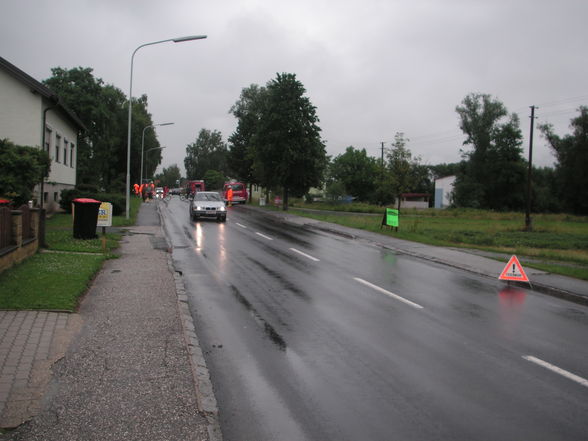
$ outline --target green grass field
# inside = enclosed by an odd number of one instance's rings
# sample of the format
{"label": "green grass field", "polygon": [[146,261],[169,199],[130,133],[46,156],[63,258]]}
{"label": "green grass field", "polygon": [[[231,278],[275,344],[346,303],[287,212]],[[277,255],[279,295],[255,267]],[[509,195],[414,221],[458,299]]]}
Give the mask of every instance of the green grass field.
{"label": "green grass field", "polygon": [[[95,275],[101,268],[104,260],[117,257],[112,253],[117,247],[121,237],[121,233],[107,233],[105,243],[107,249],[103,249],[102,235],[95,239],[83,240],[73,238],[72,215],[58,213],[47,219],[46,228],[46,241],[48,248],[0,274],[0,309],[9,309],[26,310],[30,309],[72,311],[76,309],[80,297],[84,294]],[[124,215],[113,217],[113,226],[133,225],[141,202],[138,198],[131,198],[131,219],[127,221]]]}

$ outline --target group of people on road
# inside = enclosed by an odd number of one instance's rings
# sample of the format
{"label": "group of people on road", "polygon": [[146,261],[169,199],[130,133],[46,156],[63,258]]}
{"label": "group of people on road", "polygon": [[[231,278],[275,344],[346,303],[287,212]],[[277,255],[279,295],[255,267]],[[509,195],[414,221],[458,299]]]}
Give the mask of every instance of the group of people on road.
{"label": "group of people on road", "polygon": [[[156,188],[153,182],[145,183],[140,185],[136,183],[133,185],[133,189],[136,196],[142,198],[144,202],[152,200],[155,196]],[[166,185],[163,189],[163,195],[159,197],[166,198],[169,189]]]}
{"label": "group of people on road", "polygon": [[144,183],[140,185],[136,183],[133,186],[135,194],[143,199],[143,202],[146,202],[148,200],[152,200],[155,190],[155,184],[152,182],[148,183]]}

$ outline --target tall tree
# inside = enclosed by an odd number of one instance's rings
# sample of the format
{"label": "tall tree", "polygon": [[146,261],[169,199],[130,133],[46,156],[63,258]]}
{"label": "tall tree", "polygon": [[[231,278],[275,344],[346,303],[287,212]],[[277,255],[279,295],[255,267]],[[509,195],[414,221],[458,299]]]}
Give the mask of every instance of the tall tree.
{"label": "tall tree", "polygon": [[584,215],[588,214],[588,107],[582,106],[578,109],[579,115],[571,120],[570,127],[573,133],[560,137],[554,133],[552,125],[544,124],[539,127],[553,151],[557,160],[555,173],[559,191],[558,195],[566,211]]}
{"label": "tall tree", "polygon": [[174,164],[166,168],[164,167],[161,173],[156,175],[154,178],[157,182],[158,180],[160,186],[166,186],[171,188],[180,186],[178,182],[181,178],[181,173],[179,168],[177,164]]}
{"label": "tall tree", "polygon": [[402,132],[396,132],[392,148],[388,154],[388,166],[390,173],[390,182],[397,206],[400,210],[401,197],[402,193],[415,192],[417,186],[422,179],[423,168],[420,165],[420,157],[413,157],[411,152],[406,146],[408,141]]}
{"label": "tall tree", "polygon": [[267,96],[262,107],[260,122],[254,140],[254,172],[261,184],[267,187],[283,187],[283,209],[287,211],[289,195],[302,196],[312,187],[320,185],[327,162],[325,147],[320,136],[319,120],[316,114],[316,109],[305,95],[306,90],[294,74],[280,74],[267,84]]}
{"label": "tall tree", "polygon": [[0,139],[0,198],[6,198],[12,201],[13,205],[17,207],[32,199],[32,194],[34,186],[40,182],[42,178],[48,175],[50,168],[50,160],[48,154],[43,150],[33,147],[16,145],[5,139]]}
{"label": "tall tree", "polygon": [[266,88],[252,83],[252,85],[242,90],[239,100],[231,107],[230,112],[237,120],[237,125],[236,130],[232,133],[228,139],[229,143],[228,164],[229,172],[232,177],[239,179],[251,185],[257,183],[253,170],[254,151],[253,148],[254,137],[258,130],[261,118],[261,114],[266,94]]}
{"label": "tall tree", "polygon": [[344,153],[335,157],[329,167],[329,176],[334,180],[342,183],[346,193],[353,196],[360,201],[366,201],[373,200],[375,194],[376,184],[376,179],[378,179],[378,165],[375,158],[368,156],[365,149],[359,150],[349,145]]}
{"label": "tall tree", "polygon": [[197,139],[186,147],[186,155],[184,163],[188,179],[202,179],[208,170],[216,170],[226,175],[227,151],[227,145],[223,142],[221,133],[216,130],[201,129]]}
{"label": "tall tree", "polygon": [[460,127],[466,136],[465,145],[471,145],[473,150],[462,153],[462,161],[456,178],[454,196],[456,205],[499,210],[513,209],[518,210],[523,209],[525,198],[525,161],[522,155],[522,137],[517,114],[509,114],[503,103],[486,94],[470,94],[463,99],[461,106],[455,107],[460,119]]}
{"label": "tall tree", "polygon": [[[128,100],[121,90],[111,85],[105,85],[102,79],[95,78],[92,69],[79,67],[67,70],[59,67],[52,69],[52,76],[43,82],[58,95],[62,103],[76,114],[88,129],[78,141],[77,152],[77,182],[92,184],[110,191],[123,191],[126,183],[127,146],[126,141],[127,136]],[[133,108],[131,150],[131,180],[138,183],[140,173],[141,141],[143,128],[153,123],[150,115],[147,110],[147,95],[133,99]],[[149,147],[159,147],[155,132],[146,135]],[[160,151],[153,156],[161,156]]]}

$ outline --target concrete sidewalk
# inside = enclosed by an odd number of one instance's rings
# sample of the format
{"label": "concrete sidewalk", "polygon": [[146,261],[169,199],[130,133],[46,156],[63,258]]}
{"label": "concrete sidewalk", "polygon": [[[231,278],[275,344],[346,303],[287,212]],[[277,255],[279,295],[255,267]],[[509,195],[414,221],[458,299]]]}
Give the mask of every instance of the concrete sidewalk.
{"label": "concrete sidewalk", "polygon": [[157,212],[157,203],[142,204],[139,218],[141,226],[131,227],[121,242],[120,258],[107,261],[83,299],[78,313],[72,314],[28,311],[16,312],[0,311],[0,351],[1,367],[0,400],[0,425],[5,428],[19,427],[1,436],[2,440],[218,440],[222,438],[218,426],[216,405],[204,359],[200,350],[180,277],[174,273]]}

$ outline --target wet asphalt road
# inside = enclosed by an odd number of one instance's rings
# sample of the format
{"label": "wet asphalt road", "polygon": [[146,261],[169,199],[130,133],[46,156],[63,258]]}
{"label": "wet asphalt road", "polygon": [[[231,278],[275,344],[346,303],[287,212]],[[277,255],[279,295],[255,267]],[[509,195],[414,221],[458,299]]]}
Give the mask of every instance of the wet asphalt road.
{"label": "wet asphalt road", "polygon": [[226,441],[310,440],[586,440],[588,432],[588,385],[581,382],[588,377],[588,308],[518,288],[509,289],[501,282],[477,277],[460,271],[407,257],[362,242],[273,222],[258,213],[231,208],[226,224],[210,221],[190,222],[186,203],[174,198],[162,210],[176,268],[182,272],[219,405],[222,431]]}

